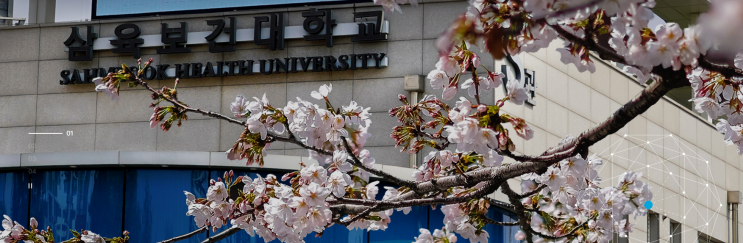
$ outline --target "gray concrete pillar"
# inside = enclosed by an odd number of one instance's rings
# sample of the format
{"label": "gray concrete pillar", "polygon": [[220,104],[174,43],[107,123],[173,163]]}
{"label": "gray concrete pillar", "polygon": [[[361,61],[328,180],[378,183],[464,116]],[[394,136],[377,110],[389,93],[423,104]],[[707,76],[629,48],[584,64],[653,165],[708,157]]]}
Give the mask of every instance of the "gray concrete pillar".
{"label": "gray concrete pillar", "polygon": [[55,16],[56,0],[29,0],[29,12],[28,23],[32,24],[49,23],[55,23]]}

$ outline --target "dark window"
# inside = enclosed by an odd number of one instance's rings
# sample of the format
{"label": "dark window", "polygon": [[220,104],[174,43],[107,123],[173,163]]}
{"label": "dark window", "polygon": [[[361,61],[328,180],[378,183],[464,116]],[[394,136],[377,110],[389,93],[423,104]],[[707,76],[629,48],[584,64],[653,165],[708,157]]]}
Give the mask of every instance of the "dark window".
{"label": "dark window", "polygon": [[681,243],[681,237],[682,227],[680,223],[673,220],[671,220],[670,223],[670,229],[671,239],[670,243]]}
{"label": "dark window", "polygon": [[[208,181],[208,173],[204,170],[159,170],[155,169],[130,170],[126,172],[126,188],[125,229],[132,233],[134,238],[130,242],[158,242],[199,229],[194,222],[193,217],[186,215],[187,207],[185,201],[186,197],[183,191],[191,192],[198,198],[205,198]],[[200,242],[206,238],[206,233],[201,233],[182,242]],[[107,235],[119,235],[121,231],[116,234]]]}
{"label": "dark window", "polygon": [[70,229],[78,230],[85,229],[104,236],[120,236],[122,232],[123,187],[124,175],[122,170],[71,170],[69,171],[39,171],[31,177],[32,184],[30,209],[30,216],[36,218],[42,227],[50,226],[54,233],[55,241],[60,242],[73,237]]}
{"label": "dark window", "polygon": [[659,225],[660,223],[659,214],[651,211],[648,214],[647,222],[648,228],[648,242],[658,242],[659,238],[660,227]]}
{"label": "dark window", "polygon": [[698,232],[698,242],[701,243],[723,243],[723,242],[710,236],[700,232]]}

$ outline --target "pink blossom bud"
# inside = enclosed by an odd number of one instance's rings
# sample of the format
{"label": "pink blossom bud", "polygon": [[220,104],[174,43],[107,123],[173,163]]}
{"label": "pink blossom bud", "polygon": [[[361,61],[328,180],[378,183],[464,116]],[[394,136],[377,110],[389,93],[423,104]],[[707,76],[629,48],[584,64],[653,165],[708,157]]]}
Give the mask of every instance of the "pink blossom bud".
{"label": "pink blossom bud", "polygon": [[38,229],[34,229],[34,233],[37,234],[41,233],[40,232]]}
{"label": "pink blossom bud", "polygon": [[487,106],[483,105],[479,105],[477,108],[477,111],[480,113],[485,113],[487,110]]}
{"label": "pink blossom bud", "polygon": [[[227,178],[229,176],[229,172],[227,171],[225,171],[223,175],[224,178]],[[217,178],[220,179],[222,178]]]}
{"label": "pink blossom bud", "polygon": [[82,234],[81,232],[82,235],[87,235],[88,233],[88,231],[86,230],[81,230]]}
{"label": "pink blossom bud", "polygon": [[448,239],[450,243],[455,243],[457,240],[457,236],[452,234],[452,235],[449,236]]}
{"label": "pink blossom bud", "polygon": [[180,80],[179,78],[176,78],[175,83],[176,85],[179,84]]}
{"label": "pink blossom bud", "polygon": [[474,53],[472,53],[472,67],[475,68],[479,67],[480,63],[480,59],[479,56]]}
{"label": "pink blossom bud", "polygon": [[524,240],[526,236],[524,232],[520,230],[515,234],[515,239],[519,241],[520,241]]}
{"label": "pink blossom bud", "polygon": [[402,101],[403,100],[407,99],[408,98],[404,95],[400,94],[398,95],[398,99]]}
{"label": "pink blossom bud", "polygon": [[148,61],[148,63],[152,63],[153,62],[153,58],[151,56]]}
{"label": "pink blossom bud", "polygon": [[234,176],[234,171],[232,170],[229,171],[229,176],[232,177]]}
{"label": "pink blossom bud", "polygon": [[141,65],[142,60],[140,57],[137,61],[138,66]]}
{"label": "pink blossom bud", "polygon": [[38,221],[34,218],[36,217],[31,217],[29,226],[33,229],[37,228],[38,226]]}
{"label": "pink blossom bud", "polygon": [[[125,231],[123,231],[122,235],[127,236],[129,235],[129,233],[126,229]],[[149,59],[152,60],[152,58]]]}

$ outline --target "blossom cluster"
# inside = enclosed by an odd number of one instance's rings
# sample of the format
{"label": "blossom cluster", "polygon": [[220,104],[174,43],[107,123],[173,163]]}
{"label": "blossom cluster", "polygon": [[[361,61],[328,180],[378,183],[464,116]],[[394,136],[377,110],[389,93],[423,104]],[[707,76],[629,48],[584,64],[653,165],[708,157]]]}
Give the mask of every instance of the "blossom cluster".
{"label": "blossom cluster", "polygon": [[[621,179],[615,187],[599,188],[600,179],[597,169],[603,164],[601,159],[594,155],[584,159],[579,155],[564,160],[548,168],[546,172],[540,175],[533,173],[522,175],[522,191],[526,193],[533,192],[532,196],[527,197],[522,200],[523,205],[529,209],[538,211],[530,214],[529,222],[531,228],[526,230],[535,231],[535,243],[540,239],[539,234],[565,238],[565,240],[573,242],[609,242],[614,232],[621,237],[627,237],[632,225],[624,216],[632,214],[636,216],[643,216],[647,214],[647,210],[643,206],[646,201],[652,200],[653,195],[648,185],[638,179],[642,174],[629,171],[621,175]],[[515,236],[523,241],[524,234],[520,234]]]}
{"label": "blossom cluster", "polygon": [[[353,100],[348,106],[344,106],[340,109],[334,109],[327,98],[332,89],[332,85],[324,85],[318,90],[312,92],[312,98],[325,101],[327,110],[311,102],[303,100],[298,97],[296,102],[290,100],[284,108],[278,108],[271,106],[265,95],[260,99],[254,97],[254,101],[250,101],[240,94],[230,106],[234,116],[240,118],[247,118],[247,128],[233,148],[227,151],[228,158],[234,160],[247,158],[247,165],[257,162],[262,165],[266,150],[278,136],[284,134],[287,127],[292,137],[296,136],[304,141],[308,146],[332,152],[341,149],[342,137],[349,138],[355,153],[360,153],[367,140],[371,135],[367,132],[371,123],[369,109],[358,106]],[[319,154],[312,150],[311,156],[321,161],[329,162],[333,160],[332,156]],[[268,136],[269,132],[277,136]]]}
{"label": "blossom cluster", "polygon": [[[188,210],[187,215],[193,216],[197,227],[210,227],[215,231],[229,222],[232,226],[245,230],[249,235],[262,237],[266,242],[278,239],[283,242],[299,242],[310,233],[315,232],[321,234],[326,228],[341,221],[333,216],[328,200],[334,198],[352,197],[366,199],[375,199],[378,192],[378,181],[369,183],[357,176],[344,173],[340,166],[327,169],[317,164],[306,166],[302,163],[302,170],[285,174],[282,178],[283,184],[273,175],[252,179],[247,176],[239,176],[235,178],[233,171],[225,172],[224,180],[211,181],[205,198],[198,198],[186,191]],[[393,210],[382,212],[374,212],[367,217],[353,222],[347,228],[360,228],[372,230],[386,229]],[[390,198],[396,195],[397,190],[389,187],[385,197]]]}
{"label": "blossom cluster", "polygon": [[[25,228],[17,222],[12,220],[9,216],[3,215],[4,219],[2,221],[2,230],[0,233],[0,241],[8,243],[18,243],[22,242],[27,243],[51,243],[55,242],[52,229],[48,225],[46,229],[38,229],[38,221],[33,217],[30,218],[29,229]],[[80,234],[76,230],[71,230],[74,237],[63,242],[76,243],[125,243],[129,241],[129,232],[125,231],[123,232],[122,237],[106,238],[87,230],[81,230]]]}
{"label": "blossom cluster", "polygon": [[[297,102],[289,101],[284,108],[272,107],[265,95],[250,101],[240,94],[231,105],[231,110],[237,119],[246,118],[246,128],[233,148],[227,152],[228,158],[235,160],[247,158],[249,164],[256,162],[263,166],[263,158],[271,142],[281,139],[296,139],[310,148],[310,156],[319,163],[309,165],[301,164],[301,170],[288,173],[281,178],[282,183],[273,175],[252,179],[246,176],[235,177],[232,171],[225,173],[224,180],[211,181],[206,198],[198,199],[191,193],[186,192],[189,209],[187,214],[193,216],[198,227],[210,227],[215,230],[228,223],[245,230],[251,235],[256,234],[267,241],[278,239],[284,242],[299,242],[311,232],[323,233],[324,229],[342,219],[333,217],[328,200],[346,197],[350,198],[375,199],[378,192],[377,182],[369,182],[369,169],[374,167],[375,161],[364,147],[370,135],[367,131],[371,124],[369,108],[360,107],[354,102],[340,108],[334,108],[327,97],[332,90],[332,85],[323,85],[320,89],[312,92],[311,97],[325,102],[326,108],[322,108],[314,103],[297,98]],[[348,228],[386,229],[392,210],[382,212],[373,212],[364,217],[348,223]],[[396,195],[397,189],[390,189],[384,196],[389,198]]]}
{"label": "blossom cluster", "polygon": [[[712,119],[717,120],[716,125],[717,131],[723,134],[725,142],[729,145],[735,145],[739,154],[743,154],[743,95],[739,85],[731,84],[729,79],[719,73],[706,70],[700,68],[696,68],[687,75],[690,80],[694,97],[689,101],[693,101],[695,110],[700,113],[708,115]],[[735,66],[739,68],[743,66],[743,54],[737,54]]]}

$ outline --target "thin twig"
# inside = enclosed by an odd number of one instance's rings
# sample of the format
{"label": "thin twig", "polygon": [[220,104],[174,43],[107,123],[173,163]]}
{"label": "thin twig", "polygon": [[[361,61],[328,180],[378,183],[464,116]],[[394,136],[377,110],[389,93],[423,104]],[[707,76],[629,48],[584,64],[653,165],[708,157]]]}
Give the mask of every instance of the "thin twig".
{"label": "thin twig", "polygon": [[518,226],[519,224],[519,222],[518,221],[514,222],[506,222],[496,221],[487,217],[483,217],[483,221],[488,224],[498,225],[501,226]]}
{"label": "thin twig", "polygon": [[387,180],[400,186],[410,187],[413,190],[417,190],[417,187],[415,183],[411,181],[401,179],[394,176],[385,172],[363,165],[363,164],[353,152],[350,147],[346,137],[341,136],[341,138],[348,154],[352,158],[348,160],[354,165],[370,173],[381,177]]}
{"label": "thin twig", "polygon": [[169,243],[176,242],[178,241],[187,239],[193,236],[197,235],[206,231],[207,229],[207,225],[196,230],[186,234],[178,236],[159,242],[160,243]]}

